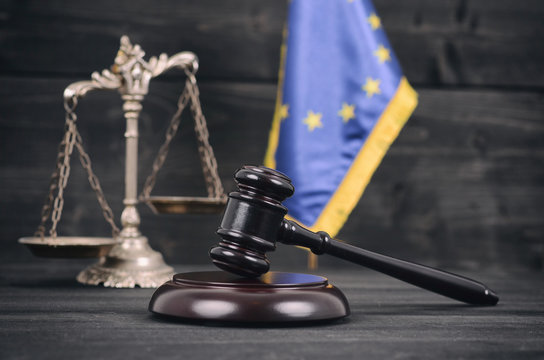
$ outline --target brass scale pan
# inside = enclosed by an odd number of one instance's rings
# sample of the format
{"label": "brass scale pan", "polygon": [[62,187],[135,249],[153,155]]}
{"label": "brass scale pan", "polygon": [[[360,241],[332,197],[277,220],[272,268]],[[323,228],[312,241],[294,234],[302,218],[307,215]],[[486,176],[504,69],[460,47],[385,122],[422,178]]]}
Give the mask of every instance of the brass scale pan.
{"label": "brass scale pan", "polygon": [[152,196],[145,200],[148,206],[152,209],[154,213],[161,214],[177,214],[194,213],[207,214],[218,213],[222,211],[226,204],[226,198],[200,197],[165,196]]}
{"label": "brass scale pan", "polygon": [[18,242],[26,246],[31,251],[33,255],[40,257],[53,258],[98,258],[107,255],[111,248],[119,242],[115,239],[110,237],[78,237],[74,236],[46,237],[43,238],[39,237],[24,237],[19,239]]}

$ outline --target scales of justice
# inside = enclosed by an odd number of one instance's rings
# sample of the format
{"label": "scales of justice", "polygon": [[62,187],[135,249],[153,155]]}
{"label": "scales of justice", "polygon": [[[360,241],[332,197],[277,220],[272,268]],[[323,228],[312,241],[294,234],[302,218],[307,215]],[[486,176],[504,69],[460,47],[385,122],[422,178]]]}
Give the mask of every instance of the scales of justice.
{"label": "scales of justice", "polygon": [[[139,45],[131,43],[127,36],[122,36],[120,47],[111,69],[92,73],[91,80],[72,83],[64,90],[65,124],[65,133],[60,145],[55,169],[51,177],[48,195],[41,211],[41,222],[33,237],[22,237],[19,242],[26,245],[37,256],[61,258],[100,258],[99,262],[80,272],[76,279],[81,283],[96,285],[102,284],[107,287],[156,287],[173,277],[173,268],[165,264],[161,254],[151,248],[146,237],[139,231],[140,217],[136,206],[141,202],[145,202],[157,213],[211,213],[221,211],[226,203],[226,197],[217,170],[217,162],[210,144],[206,121],[200,106],[199,91],[195,75],[198,69],[198,59],[193,52],[181,52],[169,57],[165,54],[144,61],[144,52]],[[123,100],[123,110],[126,121],[125,186],[124,209],[121,215],[121,229],[116,225],[114,216],[103,192],[99,181],[92,168],[91,160],[83,145],[83,141],[78,129],[76,109],[79,101],[88,93],[95,90],[118,90]],[[177,109],[166,132],[165,140],[159,150],[151,171],[139,197],[137,188],[138,150],[138,119],[144,97],[148,92],[150,80],[174,68],[181,69],[186,75],[185,85],[177,104]],[[157,175],[167,156],[170,143],[179,129],[182,112],[188,104],[194,119],[199,154],[208,193],[208,197],[197,197],[151,196]],[[74,149],[78,151],[81,164],[87,173],[90,185],[95,193],[105,219],[111,227],[112,237],[57,236],[57,227],[62,215],[65,189],[70,175],[70,159]]]}

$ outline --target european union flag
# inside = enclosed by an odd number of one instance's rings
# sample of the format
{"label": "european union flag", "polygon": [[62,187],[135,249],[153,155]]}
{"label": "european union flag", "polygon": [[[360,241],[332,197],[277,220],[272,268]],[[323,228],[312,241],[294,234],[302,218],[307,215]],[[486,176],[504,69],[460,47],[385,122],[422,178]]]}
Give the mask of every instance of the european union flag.
{"label": "european union flag", "polygon": [[290,0],[288,24],[282,49],[282,61],[275,114],[264,165],[277,169],[291,177],[296,189],[295,195],[285,202],[291,218],[316,230],[324,230],[335,236],[358,201],[384,155],[417,105],[417,95],[405,79],[385,34],[381,21],[370,0]]}

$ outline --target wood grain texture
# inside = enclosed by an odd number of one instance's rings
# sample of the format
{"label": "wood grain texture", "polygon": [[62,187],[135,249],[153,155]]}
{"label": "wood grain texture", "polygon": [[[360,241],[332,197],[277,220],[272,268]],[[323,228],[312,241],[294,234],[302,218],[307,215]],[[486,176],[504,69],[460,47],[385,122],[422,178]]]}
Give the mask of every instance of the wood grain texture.
{"label": "wood grain texture", "polygon": [[[4,359],[89,359],[93,358],[124,359],[165,358],[220,359],[334,359],[386,359],[395,358],[426,359],[449,358],[476,359],[538,359],[544,357],[544,314],[541,307],[544,297],[539,274],[498,271],[491,273],[464,273],[481,281],[500,293],[501,299],[497,307],[475,307],[467,306],[369,271],[342,271],[324,268],[319,271],[344,292],[350,303],[352,313],[348,319],[340,322],[307,327],[222,327],[170,322],[153,317],[146,311],[153,289],[106,289],[99,287],[86,287],[75,283],[74,276],[80,269],[72,263],[35,262],[31,264],[0,265],[0,356]],[[211,268],[193,267],[175,267],[179,271],[198,271]]]}
{"label": "wood grain texture", "polygon": [[536,44],[542,43],[544,7],[539,0],[524,0],[513,2],[505,0],[492,1],[480,0],[448,0],[444,1],[422,0],[405,1],[377,0],[375,4],[378,12],[382,18],[386,31],[408,79],[418,85],[431,85],[484,86],[504,87],[513,86],[523,88],[529,87],[542,89],[544,77],[543,73],[544,51]]}
{"label": "wood grain texture", "polygon": [[[2,29],[0,40],[0,73],[34,74],[38,76],[88,75],[91,71],[99,70],[110,65],[121,35],[128,34],[151,55],[163,52],[170,54],[183,50],[193,50],[201,59],[201,77],[240,80],[272,81],[277,78],[281,33],[286,17],[286,2],[277,0],[193,1],[166,1],[159,4],[145,0],[122,2],[73,0],[69,1],[4,1],[0,5],[0,25]],[[542,47],[544,6],[537,0],[506,1],[468,0],[435,1],[431,0],[376,0],[375,4],[396,53],[409,80],[416,85],[494,86],[499,87],[542,88],[544,84],[544,51]]]}
{"label": "wood grain texture", "polygon": [[205,77],[260,79],[276,78],[278,69],[282,27],[285,18],[286,2],[274,0],[255,1],[247,0],[223,1],[212,0],[198,1],[167,1],[159,3],[143,0],[115,2],[101,0],[92,2],[77,0],[75,1],[31,2],[5,1],[0,8],[2,28],[0,66],[2,72],[32,73],[54,76],[73,74],[87,77],[90,72],[109,67],[118,48],[121,35],[128,34],[134,42],[140,44],[149,56],[164,52],[171,55],[180,51],[193,51],[199,56],[201,68],[199,75]]}

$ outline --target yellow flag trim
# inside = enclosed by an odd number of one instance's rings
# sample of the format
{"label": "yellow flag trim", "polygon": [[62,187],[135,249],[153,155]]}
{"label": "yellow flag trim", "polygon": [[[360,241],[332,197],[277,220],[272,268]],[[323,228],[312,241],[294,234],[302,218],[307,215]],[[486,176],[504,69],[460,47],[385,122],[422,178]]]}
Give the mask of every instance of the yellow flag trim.
{"label": "yellow flag trim", "polygon": [[417,94],[404,77],[402,77],[396,92],[377,122],[342,181],[318,218],[311,228],[315,231],[320,230],[326,231],[334,238],[346,221],[349,215],[358,202],[374,173],[391,145],[413,112],[418,102]]}

